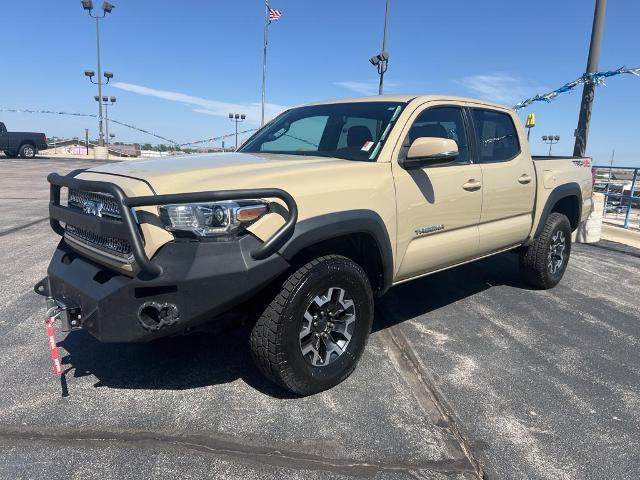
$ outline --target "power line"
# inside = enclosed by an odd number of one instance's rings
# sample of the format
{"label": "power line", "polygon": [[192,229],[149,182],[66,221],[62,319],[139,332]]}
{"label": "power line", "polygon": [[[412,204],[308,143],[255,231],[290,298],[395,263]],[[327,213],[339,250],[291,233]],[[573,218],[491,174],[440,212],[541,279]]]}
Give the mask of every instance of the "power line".
{"label": "power line", "polygon": [[[125,127],[154,137],[165,141],[180,147],[212,142],[221,140],[225,138],[234,136],[236,132],[200,140],[183,143],[179,143],[173,140],[150,131],[112,118],[109,121]],[[70,116],[81,117],[97,118],[97,114],[92,114],[72,112],[48,110],[28,109],[0,108],[0,112],[39,114],[44,114]],[[257,130],[256,128],[239,131],[238,134],[243,134],[253,132]]]}

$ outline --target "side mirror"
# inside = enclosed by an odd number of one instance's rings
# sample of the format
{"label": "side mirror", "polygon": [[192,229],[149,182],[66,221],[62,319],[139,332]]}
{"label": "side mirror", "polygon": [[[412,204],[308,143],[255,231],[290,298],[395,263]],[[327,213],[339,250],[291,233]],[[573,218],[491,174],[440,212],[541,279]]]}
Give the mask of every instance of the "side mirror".
{"label": "side mirror", "polygon": [[431,165],[449,163],[453,161],[457,158],[459,153],[457,143],[451,139],[432,137],[421,137],[415,139],[409,148],[405,159],[400,162],[401,166],[406,169],[416,168],[420,168]]}

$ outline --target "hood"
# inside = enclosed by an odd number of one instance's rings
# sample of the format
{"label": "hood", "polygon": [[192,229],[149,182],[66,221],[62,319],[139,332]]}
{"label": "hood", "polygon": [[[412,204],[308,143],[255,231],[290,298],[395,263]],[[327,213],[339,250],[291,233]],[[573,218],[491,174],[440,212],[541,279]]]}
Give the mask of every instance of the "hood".
{"label": "hood", "polygon": [[287,188],[287,179],[301,174],[308,178],[312,178],[315,172],[319,171],[347,169],[357,162],[332,158],[274,154],[224,153],[165,157],[154,159],[125,161],[91,168],[89,172],[128,177],[142,180],[151,185],[157,194],[163,194],[230,189],[255,188]]}

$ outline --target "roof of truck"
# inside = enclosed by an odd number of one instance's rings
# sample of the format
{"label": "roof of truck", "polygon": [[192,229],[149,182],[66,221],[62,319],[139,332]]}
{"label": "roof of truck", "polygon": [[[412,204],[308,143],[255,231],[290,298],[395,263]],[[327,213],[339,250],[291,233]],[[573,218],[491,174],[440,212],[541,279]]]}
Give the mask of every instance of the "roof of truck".
{"label": "roof of truck", "polygon": [[445,95],[440,94],[436,95],[383,95],[356,97],[333,99],[309,103],[305,105],[317,105],[343,103],[366,102],[403,102],[407,103],[413,100],[426,101],[440,101],[445,100],[476,103],[501,108],[511,108],[501,104],[480,99],[450,95]]}

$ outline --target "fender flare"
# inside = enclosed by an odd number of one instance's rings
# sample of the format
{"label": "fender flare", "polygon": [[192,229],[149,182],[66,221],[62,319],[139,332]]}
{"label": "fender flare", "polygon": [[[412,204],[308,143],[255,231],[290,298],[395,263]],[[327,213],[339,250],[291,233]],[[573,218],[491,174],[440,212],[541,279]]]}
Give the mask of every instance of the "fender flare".
{"label": "fender flare", "polygon": [[384,293],[391,286],[393,279],[393,251],[386,227],[381,217],[375,211],[364,209],[358,209],[321,215],[300,221],[296,225],[293,235],[278,252],[288,261],[304,249],[326,240],[351,234],[369,234],[376,243],[380,256],[382,267],[383,284],[380,293]]}
{"label": "fender flare", "polygon": [[547,219],[556,203],[563,198],[572,197],[576,197],[578,201],[578,223],[582,217],[582,192],[578,183],[571,182],[559,186],[552,190],[552,191],[548,197],[544,207],[534,235],[536,238],[542,231]]}
{"label": "fender flare", "polygon": [[19,153],[23,146],[28,145],[32,146],[37,153],[37,149],[35,141],[34,141],[30,139],[23,139],[25,140],[21,140],[17,149],[18,153]]}

